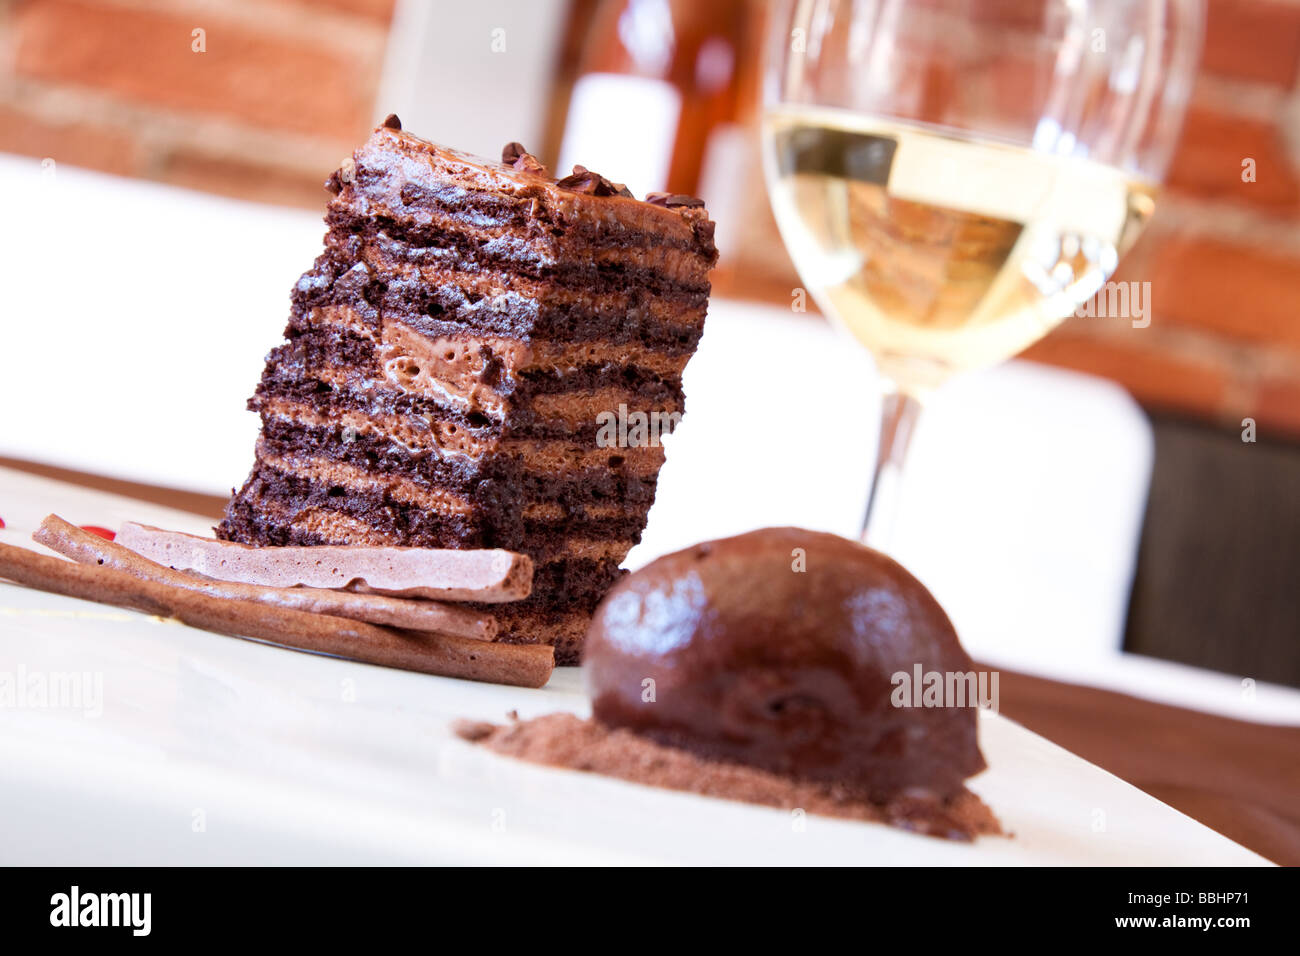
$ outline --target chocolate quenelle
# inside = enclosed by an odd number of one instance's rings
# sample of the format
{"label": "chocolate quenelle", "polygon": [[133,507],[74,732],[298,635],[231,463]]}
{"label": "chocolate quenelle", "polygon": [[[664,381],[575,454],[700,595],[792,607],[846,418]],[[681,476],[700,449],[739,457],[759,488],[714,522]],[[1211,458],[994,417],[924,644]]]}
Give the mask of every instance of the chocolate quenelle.
{"label": "chocolate quenelle", "polygon": [[967,674],[974,670],[946,615],[924,586],[892,559],[850,540],[795,528],[774,528],[701,544],[659,559],[621,581],[600,604],[587,637],[584,668],[594,716],[588,721],[561,714],[503,725],[465,723],[460,735],[505,755],[692,792],[839,817],[883,822],[928,834],[963,840],[1003,832],[994,815],[963,782],[986,767],[977,743],[974,707],[895,707],[895,674],[922,671]]}
{"label": "chocolate quenelle", "polygon": [[[965,673],[974,669],[945,613],[923,585],[893,559],[838,536],[791,528],[774,528],[702,544],[659,559],[615,587],[599,609],[587,639],[586,674],[595,719],[707,757],[734,761],[803,779],[834,783],[877,801],[917,788],[943,798],[961,790],[965,779],[986,767],[976,741],[976,712],[970,707],[894,707],[892,674],[911,673],[918,662],[926,672]],[[646,680],[654,680],[654,701],[646,701]]]}

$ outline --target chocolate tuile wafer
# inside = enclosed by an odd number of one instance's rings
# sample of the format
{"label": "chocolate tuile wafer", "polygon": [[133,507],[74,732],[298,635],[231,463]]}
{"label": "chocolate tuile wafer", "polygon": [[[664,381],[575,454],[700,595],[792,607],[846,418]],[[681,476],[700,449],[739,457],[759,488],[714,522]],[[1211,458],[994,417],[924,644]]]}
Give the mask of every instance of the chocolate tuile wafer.
{"label": "chocolate tuile wafer", "polygon": [[0,577],[39,590],[170,617],[188,625],[224,635],[265,641],[291,648],[334,655],[365,663],[443,676],[537,688],[548,681],[554,665],[553,652],[549,646],[499,644],[446,635],[401,631],[336,617],[206,595],[132,575],[114,568],[79,564],[0,543]]}
{"label": "chocolate tuile wafer", "polygon": [[486,641],[492,640],[498,632],[497,622],[490,614],[440,602],[305,587],[281,588],[238,582],[219,581],[161,565],[126,547],[91,534],[55,515],[48,515],[33,536],[34,540],[81,564],[95,564],[127,572],[139,578],[151,580],[219,598],[242,600],[313,613],[331,615],[417,631],[427,631]]}
{"label": "chocolate tuile wafer", "polygon": [[498,603],[520,600],[531,592],[533,565],[529,556],[505,550],[463,550],[378,546],[254,547],[126,522],[118,532],[117,542],[153,561],[177,570],[188,570],[214,579],[277,587],[304,586],[440,600]]}

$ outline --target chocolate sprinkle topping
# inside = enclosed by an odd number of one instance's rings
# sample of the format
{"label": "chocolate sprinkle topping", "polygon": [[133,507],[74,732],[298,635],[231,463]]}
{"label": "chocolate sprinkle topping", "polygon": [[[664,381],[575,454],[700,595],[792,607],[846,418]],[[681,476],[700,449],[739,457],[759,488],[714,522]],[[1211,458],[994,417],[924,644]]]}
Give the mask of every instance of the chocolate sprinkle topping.
{"label": "chocolate sprinkle topping", "polygon": [[616,195],[628,198],[634,198],[625,185],[613,182],[581,165],[574,165],[572,174],[558,181],[556,185],[562,189],[598,196],[609,196]]}
{"label": "chocolate sprinkle topping", "polygon": [[382,124],[383,127],[401,131],[402,127],[401,120],[396,114],[389,114],[384,120]]}
{"label": "chocolate sprinkle topping", "polygon": [[690,208],[703,207],[705,204],[703,200],[689,195],[661,192],[652,192],[647,194],[645,201],[651,204],[671,208],[686,207]]}

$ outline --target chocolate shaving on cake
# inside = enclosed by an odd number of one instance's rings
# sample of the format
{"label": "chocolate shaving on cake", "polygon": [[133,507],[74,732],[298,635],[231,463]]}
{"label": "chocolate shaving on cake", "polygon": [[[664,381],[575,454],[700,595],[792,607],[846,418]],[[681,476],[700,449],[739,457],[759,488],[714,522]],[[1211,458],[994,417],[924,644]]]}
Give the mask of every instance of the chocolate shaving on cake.
{"label": "chocolate shaving on cake", "polygon": [[527,151],[520,143],[512,141],[505,146],[502,151],[502,163],[517,170],[546,177],[547,171],[544,165],[534,156]]}
{"label": "chocolate shaving on cake", "polygon": [[696,208],[705,206],[704,201],[700,198],[684,194],[661,192],[652,192],[647,194],[645,201],[650,204],[671,208]]}
{"label": "chocolate shaving on cake", "polygon": [[596,196],[611,196],[616,195],[627,198],[635,198],[624,184],[613,182],[603,176],[580,165],[575,165],[571,174],[557,182],[557,187],[571,191]]}
{"label": "chocolate shaving on cake", "polygon": [[395,114],[388,114],[381,125],[386,128],[400,131],[402,128],[402,124],[400,118]]}

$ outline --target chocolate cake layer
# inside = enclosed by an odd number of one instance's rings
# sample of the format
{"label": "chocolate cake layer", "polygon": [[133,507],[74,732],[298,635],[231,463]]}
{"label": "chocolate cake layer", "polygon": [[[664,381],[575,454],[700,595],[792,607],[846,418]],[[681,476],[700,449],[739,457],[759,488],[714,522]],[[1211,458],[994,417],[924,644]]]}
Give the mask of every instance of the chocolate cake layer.
{"label": "chocolate cake layer", "polygon": [[[653,415],[660,438],[670,432],[684,415],[684,401],[680,394],[628,410],[636,395],[625,389],[607,388],[599,391],[570,393],[560,396],[546,394],[511,412],[505,424],[479,408],[464,410],[462,406],[390,387],[375,380],[359,380],[347,370],[321,366],[307,379],[289,368],[266,375],[250,407],[271,415],[277,407],[315,405],[314,423],[357,428],[357,419],[368,420],[366,431],[385,434],[413,453],[425,452],[479,457],[500,441],[545,441],[598,448],[601,432],[622,407],[628,414]],[[610,445],[610,457],[618,457],[619,445]]]}
{"label": "chocolate cake layer", "polygon": [[[578,257],[559,255],[526,240],[491,230],[454,228],[416,228],[397,220],[356,219],[347,215],[331,215],[326,221],[337,234],[359,240],[363,246],[398,262],[475,273],[509,272],[573,290],[595,289],[598,293],[627,283],[652,294],[694,293],[708,296],[708,282],[698,280],[700,255],[663,245],[632,248],[613,246],[589,247]],[[359,257],[373,267],[375,263],[370,254]]]}
{"label": "chocolate cake layer", "polygon": [[[522,446],[533,450],[534,455],[510,453],[513,444],[503,443],[494,446],[494,452],[476,459],[461,455],[421,454],[399,444],[381,431],[358,427],[348,434],[342,434],[349,425],[322,424],[302,411],[293,416],[266,415],[258,449],[261,459],[282,462],[316,462],[321,468],[331,461],[361,471],[367,486],[376,475],[389,475],[404,482],[392,485],[397,495],[407,488],[406,495],[413,503],[427,504],[428,493],[440,495],[450,491],[468,498],[475,485],[487,480],[519,486],[521,497],[532,503],[553,502],[572,508],[612,501],[625,506],[642,505],[648,509],[654,498],[658,468],[637,471],[626,467],[627,458],[612,452],[631,451],[622,449],[597,449],[586,462],[585,457],[566,456],[564,443],[527,443]],[[557,458],[569,460],[558,467],[547,467],[541,448],[549,448]],[[346,477],[337,483],[350,484]],[[293,411],[304,406],[287,406]]]}
{"label": "chocolate cake layer", "polygon": [[382,330],[375,329],[355,310],[345,306],[316,307],[292,320],[287,334],[291,338],[308,334],[346,334],[374,345],[377,359],[391,383],[413,390],[443,394],[453,401],[475,402],[487,392],[499,397],[509,392],[516,376],[532,381],[557,379],[608,367],[625,367],[635,370],[636,376],[678,383],[689,355],[667,350],[657,350],[635,343],[605,341],[569,342],[534,339],[528,342],[455,328],[432,332],[424,322],[418,329],[389,314]]}
{"label": "chocolate cake layer", "polygon": [[[671,410],[680,406],[682,400],[680,374],[686,360],[660,361],[660,372],[629,362],[623,364],[587,362],[567,367],[527,367],[505,378],[505,363],[490,350],[467,356],[468,338],[446,343],[438,356],[415,351],[406,340],[417,333],[407,333],[381,346],[349,330],[315,329],[296,334],[270,356],[276,370],[263,378],[263,391],[271,384],[311,378],[325,382],[342,381],[372,393],[377,385],[388,391],[462,410],[477,410],[497,418],[505,417],[508,403],[514,410],[536,409],[536,396],[571,396],[575,393],[602,396],[619,390],[636,399],[641,410]],[[479,370],[475,376],[460,374],[459,365]],[[343,374],[320,375],[323,370],[342,370]]]}
{"label": "chocolate cake layer", "polygon": [[[335,260],[326,255],[301,279],[294,293],[294,313],[299,316],[321,306],[342,305],[356,309],[363,317],[382,306],[388,316],[401,318],[429,335],[465,329],[513,336],[521,340],[550,340],[574,342],[605,338],[620,343],[636,342],[679,351],[694,349],[702,326],[708,295],[701,293],[654,294],[624,282],[600,291],[586,285],[571,289],[517,275],[453,270],[432,263],[418,266],[397,258],[370,257],[375,261]],[[358,257],[366,250],[357,242]]]}
{"label": "chocolate cake layer", "polygon": [[[598,600],[565,608],[536,608],[518,609],[513,605],[492,605],[490,611],[498,621],[500,628],[497,640],[510,643],[534,643],[554,645],[557,666],[568,666],[580,663],[583,641]],[[470,605],[477,609],[487,609],[488,605]]]}
{"label": "chocolate cake layer", "polygon": [[[226,522],[233,531],[237,517],[236,504],[248,504],[259,519],[276,516],[273,527],[286,528],[298,513],[327,511],[364,522],[387,543],[427,547],[496,547],[542,553],[547,539],[553,536],[636,542],[650,503],[639,506],[621,504],[563,505],[556,503],[526,503],[502,494],[503,482],[481,481],[466,494],[422,489],[408,483],[370,479],[359,467],[319,460],[285,460],[263,455],[243,490],[227,513]],[[230,539],[261,545],[282,543],[264,529],[253,536],[254,521],[247,519],[242,522],[248,529]],[[344,544],[348,541],[332,539],[325,543]]]}
{"label": "chocolate cake layer", "polygon": [[[382,126],[332,180],[324,251],[295,286],[285,341],[270,353],[251,405],[263,419],[255,466],[217,531],[222,537],[257,545],[377,544],[521,550],[536,562],[533,592],[526,600],[494,608],[507,641],[554,643],[561,662],[576,662],[587,620],[643,530],[665,454],[657,441],[685,412],[680,378],[703,329],[714,250],[712,224],[701,204],[665,205],[637,201],[593,173],[556,182],[531,160],[519,168],[476,159]],[[626,428],[609,443],[611,415],[655,417],[652,440]]]}
{"label": "chocolate cake layer", "polygon": [[[602,242],[636,239],[645,244],[675,245],[699,251],[704,258],[711,258],[713,226],[702,206],[677,210],[618,196],[599,196],[568,189],[547,177],[494,163],[445,147],[435,145],[405,132],[380,127],[354,155],[349,181],[340,183],[337,198],[330,205],[330,215],[345,211],[369,223],[392,219],[416,228],[438,221],[445,229],[454,222],[481,228],[506,227],[515,238],[530,238],[554,259],[581,259]],[[704,263],[704,275],[713,262]]]}

